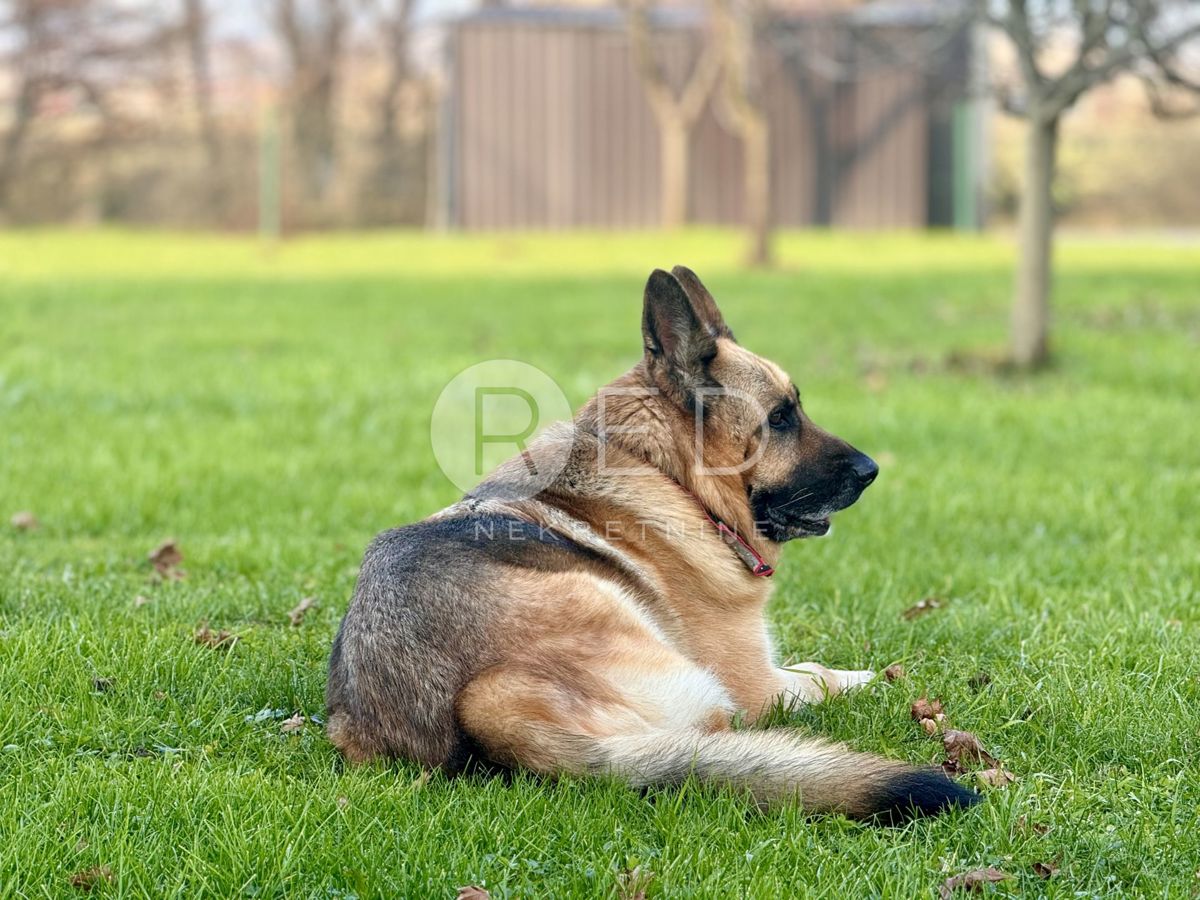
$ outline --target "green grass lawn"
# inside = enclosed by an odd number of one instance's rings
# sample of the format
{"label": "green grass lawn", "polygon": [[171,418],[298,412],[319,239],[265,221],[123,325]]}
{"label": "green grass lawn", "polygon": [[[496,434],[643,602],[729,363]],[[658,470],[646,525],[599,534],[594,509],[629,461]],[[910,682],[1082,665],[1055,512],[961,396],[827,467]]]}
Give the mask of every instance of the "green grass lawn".
{"label": "green grass lawn", "polygon": [[[932,897],[947,876],[991,864],[1015,876],[989,893],[1028,896],[1195,896],[1200,881],[1200,249],[1175,244],[1067,242],[1057,283],[1056,368],[1032,378],[1005,376],[972,361],[1004,344],[1011,253],[1002,239],[904,236],[783,235],[780,270],[765,275],[737,270],[738,237],[726,234],[463,238],[380,235],[296,240],[267,254],[253,240],[104,233],[0,234],[0,897],[69,896],[73,873],[107,865],[93,896],[453,897],[458,885],[484,884],[494,897],[621,897],[621,873],[640,864],[653,897]],[[641,288],[650,267],[687,263],[710,283],[739,339],[792,372],[815,419],[878,458],[883,473],[858,506],[840,515],[833,537],[787,548],[771,608],[782,653],[849,669],[904,664],[908,678],[797,713],[798,726],[912,762],[941,762],[943,750],[908,715],[918,696],[940,697],[954,726],[974,732],[1018,779],[973,810],[895,830],[753,810],[741,797],[695,786],[643,795],[609,782],[425,778],[412,766],[346,771],[321,731],[326,656],[367,540],[380,529],[423,517],[456,498],[429,451],[428,418],[439,389],[466,365],[495,356],[527,360],[554,376],[575,404],[637,360]],[[156,580],[146,554],[169,536],[183,549],[185,581]],[[241,638],[228,652],[197,645],[192,634],[204,620]],[[909,622],[900,613],[927,595],[943,598],[943,607]],[[307,595],[319,605],[295,628],[286,613]],[[40,529],[8,527],[17,510],[35,512]],[[296,712],[310,719],[297,733],[279,729]],[[1032,864],[1057,863],[1058,875],[1043,881]]]}

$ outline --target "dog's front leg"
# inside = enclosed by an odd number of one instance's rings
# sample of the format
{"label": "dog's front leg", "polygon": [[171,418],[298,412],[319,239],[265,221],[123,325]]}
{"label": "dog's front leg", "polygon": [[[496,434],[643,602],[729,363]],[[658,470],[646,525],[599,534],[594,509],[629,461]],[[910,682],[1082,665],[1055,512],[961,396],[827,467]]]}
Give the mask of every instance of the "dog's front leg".
{"label": "dog's front leg", "polygon": [[841,670],[831,669],[814,662],[803,662],[784,667],[778,670],[783,682],[782,698],[785,705],[819,702],[849,689],[869,683],[876,674],[870,670]]}

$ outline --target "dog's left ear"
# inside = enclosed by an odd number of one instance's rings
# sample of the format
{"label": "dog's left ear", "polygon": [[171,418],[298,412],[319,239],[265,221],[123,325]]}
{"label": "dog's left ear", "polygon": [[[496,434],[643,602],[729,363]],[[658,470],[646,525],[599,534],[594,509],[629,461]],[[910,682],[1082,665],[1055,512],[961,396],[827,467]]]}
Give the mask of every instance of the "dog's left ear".
{"label": "dog's left ear", "polygon": [[660,370],[681,393],[683,402],[692,402],[695,389],[709,382],[707,367],[717,354],[716,337],[702,320],[685,290],[675,276],[657,268],[651,274],[645,287],[643,318],[643,341],[651,368]]}
{"label": "dog's left ear", "polygon": [[694,272],[685,266],[678,265],[673,268],[672,273],[682,286],[691,301],[698,316],[714,337],[724,337],[737,342],[731,330],[726,324],[714,298]]}

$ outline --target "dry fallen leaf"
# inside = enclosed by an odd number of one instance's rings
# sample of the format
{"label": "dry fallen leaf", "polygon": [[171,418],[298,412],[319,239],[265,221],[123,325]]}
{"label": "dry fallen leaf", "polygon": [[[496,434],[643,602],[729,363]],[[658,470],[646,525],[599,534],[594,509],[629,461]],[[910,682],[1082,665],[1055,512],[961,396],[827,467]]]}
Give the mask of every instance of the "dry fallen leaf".
{"label": "dry fallen leaf", "polygon": [[36,516],[31,511],[20,511],[11,516],[10,523],[13,528],[20,530],[33,530],[38,528],[40,524]]}
{"label": "dry fallen leaf", "polygon": [[912,620],[928,613],[943,606],[944,602],[941,598],[931,596],[923,599],[902,613],[902,618],[906,620]]}
{"label": "dry fallen leaf", "polygon": [[186,573],[178,567],[184,557],[173,539],[169,539],[164,541],[147,556],[159,576],[165,579],[179,580],[185,577]]}
{"label": "dry fallen leaf", "polygon": [[924,719],[936,719],[940,716],[944,716],[942,701],[935,699],[931,700],[926,697],[922,697],[913,703],[910,708],[910,712],[913,719],[918,722]]}
{"label": "dry fallen leaf", "polygon": [[215,649],[227,650],[235,644],[240,638],[223,629],[214,632],[205,622],[194,632],[194,639],[195,643]]}
{"label": "dry fallen leaf", "polygon": [[152,695],[154,699],[160,701],[165,700],[168,696],[166,692],[159,690],[155,690]]}
{"label": "dry fallen leaf", "polygon": [[983,763],[990,767],[999,767],[999,761],[988,753],[973,733],[955,730],[948,730],[943,735],[943,744],[948,758],[943,766],[948,772],[957,773],[964,771],[964,764]]}
{"label": "dry fallen leaf", "polygon": [[955,890],[973,891],[980,892],[985,884],[999,882],[1011,879],[1011,875],[993,867],[974,870],[949,878],[941,885],[939,892],[943,900],[949,900]]}
{"label": "dry fallen leaf", "polygon": [[978,691],[990,684],[992,680],[992,676],[988,673],[984,671],[978,671],[971,676],[968,680],[969,686]]}
{"label": "dry fallen leaf", "polygon": [[976,773],[976,777],[983,786],[1000,787],[1013,782],[1016,780],[1016,776],[1000,767],[989,768]]}
{"label": "dry fallen leaf", "polygon": [[297,606],[292,609],[287,613],[292,626],[296,627],[300,626],[307,612],[315,606],[315,597],[306,597],[301,599]]}
{"label": "dry fallen leaf", "polygon": [[152,598],[141,595],[137,595],[133,601],[135,608],[138,608],[149,604],[152,602]]}
{"label": "dry fallen leaf", "polygon": [[281,722],[280,727],[281,732],[286,733],[290,733],[298,731],[302,728],[305,722],[305,717],[301,714],[297,713]]}
{"label": "dry fallen leaf", "polygon": [[1056,860],[1051,862],[1034,862],[1032,865],[1033,872],[1041,878],[1046,879],[1051,878],[1057,874],[1060,867]]}
{"label": "dry fallen leaf", "polygon": [[458,888],[456,900],[490,900],[490,895],[485,889],[472,885]]}
{"label": "dry fallen leaf", "polygon": [[1028,821],[1027,816],[1021,815],[1018,819],[1016,824],[1019,831],[1023,832],[1030,830],[1039,835],[1043,835],[1049,832],[1051,826],[1041,823]]}
{"label": "dry fallen leaf", "polygon": [[112,882],[114,878],[111,868],[105,864],[77,872],[70,876],[70,885],[80,891],[89,892],[98,884],[102,882]]}
{"label": "dry fallen leaf", "polygon": [[896,663],[885,668],[884,675],[888,682],[893,682],[904,679],[907,676],[903,665]]}
{"label": "dry fallen leaf", "polygon": [[617,877],[617,892],[618,900],[646,900],[646,891],[654,877],[654,873],[639,865],[630,870],[620,873]]}
{"label": "dry fallen leaf", "polygon": [[939,727],[938,722],[933,719],[928,718],[924,718],[919,721],[921,726],[927,735],[931,737],[937,734]]}

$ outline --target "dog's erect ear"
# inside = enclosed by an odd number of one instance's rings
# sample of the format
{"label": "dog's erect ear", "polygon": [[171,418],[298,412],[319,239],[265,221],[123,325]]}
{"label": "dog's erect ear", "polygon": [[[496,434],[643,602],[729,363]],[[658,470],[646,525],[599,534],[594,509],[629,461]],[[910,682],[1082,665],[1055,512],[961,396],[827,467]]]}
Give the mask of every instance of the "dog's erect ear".
{"label": "dog's erect ear", "polygon": [[689,401],[695,388],[708,382],[707,367],[717,353],[716,338],[701,320],[688,295],[676,277],[657,268],[651,274],[645,288],[643,318],[643,338],[646,351],[653,363],[663,366],[665,372]]}
{"label": "dog's erect ear", "polygon": [[726,324],[720,311],[713,297],[694,272],[685,266],[678,265],[673,268],[672,273],[682,286],[692,302],[694,309],[701,321],[715,337],[724,337],[737,341],[732,332]]}

